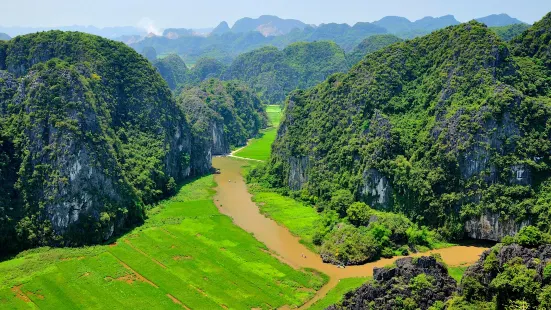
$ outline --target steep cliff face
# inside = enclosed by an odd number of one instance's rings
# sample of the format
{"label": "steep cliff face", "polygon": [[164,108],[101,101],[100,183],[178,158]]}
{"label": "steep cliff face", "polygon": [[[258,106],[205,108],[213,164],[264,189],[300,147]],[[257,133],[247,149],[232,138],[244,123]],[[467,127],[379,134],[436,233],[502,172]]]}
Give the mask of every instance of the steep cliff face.
{"label": "steep cliff face", "polygon": [[[199,156],[210,158],[211,156],[229,154],[232,146],[236,147],[245,145],[247,140],[257,135],[260,129],[267,127],[267,117],[259,98],[252,93],[247,87],[237,82],[224,82],[214,79],[210,79],[195,87],[185,89],[178,98],[178,104],[187,116],[198,144],[205,145],[204,154]],[[196,156],[192,155],[192,161],[196,161]]]}
{"label": "steep cliff face", "polygon": [[[341,188],[349,190],[356,198],[383,210],[403,213],[423,224],[437,228],[445,236],[460,238],[466,235],[474,238],[498,240],[537,220],[543,229],[551,223],[540,217],[550,207],[542,203],[551,174],[548,162],[551,102],[546,69],[536,57],[544,59],[546,54],[532,45],[530,56],[518,46],[510,53],[510,47],[485,26],[475,21],[441,30],[422,38],[396,44],[367,56],[347,74],[334,75],[322,84],[305,91],[296,91],[289,97],[285,114],[273,147],[272,157],[265,171],[277,174],[281,179],[269,181],[275,186],[286,186],[293,190],[304,189],[322,203],[331,199],[332,193]],[[534,26],[537,30],[527,40],[538,41],[537,36],[548,37],[550,15]],[[518,39],[516,45],[528,44]]]}
{"label": "steep cliff face", "polygon": [[20,162],[18,177],[12,188],[18,197],[17,216],[11,218],[11,229],[17,240],[11,242],[21,248],[43,244],[70,245],[99,242],[126,228],[144,221],[143,204],[154,202],[169,193],[174,183],[182,181],[200,166],[210,164],[209,157],[190,164],[191,149],[201,152],[201,147],[192,147],[192,133],[184,115],[174,102],[166,84],[144,58],[122,44],[85,34],[53,31],[18,37],[3,45],[0,72],[0,119],[4,136],[13,146]]}

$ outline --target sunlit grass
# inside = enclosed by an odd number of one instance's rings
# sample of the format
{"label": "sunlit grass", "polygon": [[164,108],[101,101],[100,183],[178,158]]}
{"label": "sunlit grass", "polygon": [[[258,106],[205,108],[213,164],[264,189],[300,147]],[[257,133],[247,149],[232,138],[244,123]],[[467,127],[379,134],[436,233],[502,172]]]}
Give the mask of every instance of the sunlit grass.
{"label": "sunlit grass", "polygon": [[325,309],[331,305],[335,304],[341,300],[344,294],[357,288],[358,288],[371,278],[348,278],[344,279],[341,279],[337,285],[332,289],[328,293],[325,297],[319,300],[307,309],[312,310],[321,310]]}
{"label": "sunlit grass", "polygon": [[297,306],[308,300],[327,280],[326,276],[307,270],[296,270],[284,264],[266,252],[266,247],[251,235],[233,224],[230,218],[220,214],[212,200],[214,180],[211,175],[196,180],[182,187],[176,195],[148,211],[149,218],[144,225],[119,238],[115,244],[71,249],[56,249],[42,248],[21,253],[18,257],[0,263],[0,309],[42,308],[51,309],[80,309],[85,308],[102,309],[162,309],[187,307],[191,309],[220,309],[226,307],[234,309],[277,308],[284,305]]}
{"label": "sunlit grass", "polygon": [[316,223],[320,218],[319,213],[313,208],[293,199],[274,192],[264,191],[256,189],[251,191],[253,195],[253,199],[259,207],[261,213],[272,219],[289,229],[292,234],[299,237],[301,242],[315,252],[319,251],[312,241],[314,235]]}
{"label": "sunlit grass", "polygon": [[272,127],[262,131],[261,136],[258,138],[252,139],[245,148],[234,154],[236,156],[264,161],[268,160],[271,154],[271,146],[275,139],[277,135],[277,128],[280,122],[282,115],[281,107],[278,105],[269,105],[266,109]]}

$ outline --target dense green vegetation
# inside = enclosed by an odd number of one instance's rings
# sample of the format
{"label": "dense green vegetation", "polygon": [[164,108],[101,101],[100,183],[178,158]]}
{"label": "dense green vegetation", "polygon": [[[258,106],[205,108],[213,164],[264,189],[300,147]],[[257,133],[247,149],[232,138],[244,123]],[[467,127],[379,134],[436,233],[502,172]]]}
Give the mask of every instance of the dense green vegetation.
{"label": "dense green vegetation", "polygon": [[186,87],[198,85],[204,81],[211,78],[219,78],[226,68],[226,66],[217,60],[210,58],[200,58],[190,70],[179,55],[174,54],[170,54],[160,59],[154,60],[153,64],[168,84],[171,90],[178,94]]}
{"label": "dense green vegetation", "polygon": [[495,27],[491,27],[491,31],[492,29],[500,38],[501,39],[505,41],[509,41],[515,37],[518,36],[531,27],[529,26],[531,25],[523,24],[513,24],[511,25]]}
{"label": "dense green vegetation", "polygon": [[179,56],[174,54],[170,54],[170,55],[154,61],[153,64],[167,83],[170,89],[174,90],[179,85],[185,83],[188,79],[189,74],[190,76],[190,71],[184,62]]}
{"label": "dense green vegetation", "polygon": [[274,47],[267,47],[240,55],[223,74],[223,79],[237,79],[243,81],[248,85],[266,102],[272,104],[281,103],[292,90],[299,88],[307,88],[313,86],[335,72],[344,72],[347,68],[346,58],[343,50],[334,43],[324,41],[311,43],[295,43],[280,51]]}
{"label": "dense green vegetation", "polygon": [[315,302],[312,306],[307,309],[311,310],[323,310],[333,304],[337,303],[341,300],[343,295],[352,290],[356,289],[371,279],[369,278],[344,278],[346,279],[341,279],[337,285],[327,293],[327,295],[321,299]]}
{"label": "dense green vegetation", "polygon": [[369,54],[377,51],[397,42],[401,42],[402,40],[396,36],[387,34],[388,35],[377,35],[371,36],[362,41],[359,45],[355,47],[351,53],[347,55],[347,59],[350,66],[357,64],[362,58]]}
{"label": "dense green vegetation", "polygon": [[188,77],[187,84],[196,84],[200,83],[205,80],[212,78],[219,78],[224,71],[226,70],[226,66],[221,62],[215,59],[211,58],[201,58],[196,62],[192,68]]}
{"label": "dense green vegetation", "polygon": [[[174,184],[189,176],[190,168],[189,158],[193,148],[191,144],[191,132],[184,116],[175,103],[167,85],[147,60],[123,44],[95,36],[71,32],[50,31],[18,37],[0,44],[0,127],[2,131],[2,165],[10,168],[0,172],[3,190],[11,193],[11,202],[0,207],[4,231],[9,231],[10,247],[22,248],[43,245],[71,245],[98,242],[143,221],[143,204],[151,203],[169,195],[174,190]],[[9,245],[1,243],[0,254],[4,254]]]}
{"label": "dense green vegetation", "polygon": [[331,207],[320,213],[307,201],[297,193],[291,192],[291,196],[287,196],[285,192],[271,190],[258,183],[253,171],[247,175],[250,191],[261,212],[287,228],[293,234],[301,238],[300,242],[319,253],[325,262],[341,265],[355,265],[373,261],[382,257],[389,257],[407,255],[412,251],[425,251],[429,249],[447,246],[436,234],[425,227],[420,228],[402,215],[385,212],[375,211],[363,203],[353,203],[347,210],[344,218],[338,214],[353,200],[344,192],[335,194]]}
{"label": "dense green vegetation", "polygon": [[[551,103],[549,83],[551,14],[508,45],[483,24],[472,22],[437,31],[428,36],[392,45],[366,57],[346,74],[336,74],[314,88],[296,91],[287,100],[285,114],[267,166],[257,169],[250,174],[253,181],[303,199],[316,206],[321,212],[336,212],[339,219],[350,218],[350,210],[358,209],[370,215],[375,209],[404,214],[415,223],[432,227],[446,239],[470,237],[494,240],[513,234],[529,221],[546,231],[551,229],[548,215],[551,206],[547,197],[551,169],[548,154],[551,146],[547,138],[550,131]],[[324,242],[344,236],[355,239],[349,243],[373,243],[364,222],[353,226],[345,225],[334,236],[326,235]],[[484,228],[484,221],[499,221],[499,227]],[[371,249],[362,249],[366,255]]]}
{"label": "dense green vegetation", "polygon": [[211,175],[196,180],[180,188],[175,196],[147,209],[148,219],[144,225],[132,231],[109,245],[71,249],[57,249],[41,248],[20,253],[16,258],[0,263],[0,304],[2,308],[14,309],[33,308],[76,308],[117,309],[144,308],[167,309],[181,307],[192,309],[202,309],[229,308],[233,309],[278,308],[284,305],[299,306],[311,297],[327,280],[325,276],[310,270],[296,270],[282,263],[268,253],[266,247],[248,233],[235,226],[229,217],[220,214],[212,201],[214,181]]}
{"label": "dense green vegetation", "polygon": [[222,81],[215,79],[209,79],[198,86],[184,89],[178,99],[178,103],[188,116],[194,135],[203,139],[212,139],[210,143],[223,145],[219,151],[216,146],[213,154],[225,154],[229,152],[229,148],[245,145],[247,140],[258,135],[260,130],[267,127],[268,119],[263,105],[258,97],[243,84],[237,81]]}
{"label": "dense green vegetation", "polygon": [[276,137],[277,133],[277,129],[282,115],[281,106],[277,105],[267,105],[266,111],[271,127],[270,127],[260,132],[260,137],[251,139],[248,143],[247,146],[236,152],[234,155],[240,157],[258,160],[265,161],[270,157],[271,151],[271,146]]}
{"label": "dense green vegetation", "polygon": [[[349,67],[344,51],[333,42],[321,42],[305,43],[294,43],[282,50],[272,47],[266,47],[241,55],[227,67],[221,62],[213,58],[200,58],[190,71],[179,56],[172,54],[153,62],[172,90],[179,94],[183,88],[199,84],[205,80],[212,78],[219,78],[225,80],[238,80],[242,81],[255,91],[262,100],[269,104],[281,104],[289,92],[298,88],[308,88],[322,81],[333,73],[346,71]],[[362,51],[357,51],[354,57],[361,57]]]}
{"label": "dense green vegetation", "polygon": [[526,226],[514,237],[506,237],[502,242],[483,254],[478,262],[467,269],[461,281],[459,294],[448,302],[448,309],[548,309],[551,305],[550,293],[551,287],[551,245],[551,235],[543,233],[533,226]]}

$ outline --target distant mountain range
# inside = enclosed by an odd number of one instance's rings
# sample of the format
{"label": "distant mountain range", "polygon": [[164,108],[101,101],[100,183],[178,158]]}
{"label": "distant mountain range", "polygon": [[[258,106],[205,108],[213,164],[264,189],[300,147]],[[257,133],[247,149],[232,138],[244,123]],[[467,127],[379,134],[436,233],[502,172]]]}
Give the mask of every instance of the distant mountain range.
{"label": "distant mountain range", "polygon": [[[411,21],[404,17],[390,16],[374,22],[360,22],[353,25],[332,23],[317,25],[308,25],[301,21],[290,19],[283,19],[276,16],[264,15],[258,18],[244,18],[237,21],[231,28],[227,22],[222,22],[207,35],[200,36],[190,29],[178,28],[165,30],[162,36],[150,36],[140,41],[133,40],[121,40],[140,52],[149,47],[153,47],[157,52],[159,56],[175,53],[181,56],[187,64],[193,64],[199,59],[205,57],[215,58],[229,65],[239,54],[267,46],[273,46],[282,49],[296,42],[332,41],[336,43],[348,53],[365,39],[374,35],[391,34],[403,39],[410,39],[428,34],[436,30],[461,23],[454,16],[450,15],[439,17],[426,17],[416,21]],[[484,17],[477,19],[489,26],[500,26],[524,23],[505,14]],[[502,33],[506,34],[515,32],[507,29],[503,29]]]}
{"label": "distant mountain range", "polygon": [[238,33],[244,33],[253,31],[257,31],[261,33],[265,36],[272,36],[283,35],[288,33],[295,29],[304,29],[307,25],[301,21],[292,19],[282,19],[276,16],[264,15],[256,19],[250,18],[243,18],[237,21],[230,30],[231,32]]}
{"label": "distant mountain range", "polygon": [[490,27],[497,27],[506,26],[514,24],[527,24],[515,18],[513,18],[506,14],[493,14],[495,15],[491,15],[484,17],[476,19],[476,20],[485,24]]}
{"label": "distant mountain range", "polygon": [[[186,28],[166,28],[161,35],[147,32],[143,29],[129,26],[100,28],[92,26],[71,26],[55,28],[64,31],[77,31],[96,35],[123,42],[140,52],[146,47],[153,47],[160,56],[175,53],[181,56],[187,64],[192,64],[202,57],[211,57],[222,61],[228,65],[239,54],[270,45],[281,49],[295,42],[311,42],[327,40],[335,42],[348,53],[366,38],[373,35],[392,34],[402,39],[409,39],[427,34],[442,28],[460,23],[454,16],[450,15],[439,17],[426,17],[416,21],[411,21],[404,17],[392,16],[385,17],[375,22],[359,22],[354,25],[332,23],[317,25],[309,25],[301,21],[293,19],[284,19],[276,16],[264,15],[257,18],[243,18],[237,21],[231,28],[227,22],[222,22],[215,28],[192,29]],[[476,19],[492,27],[501,27],[516,24],[526,24],[521,21],[505,14],[498,14]],[[23,34],[49,30],[53,28],[11,27],[0,27],[0,33],[5,33],[12,37]]]}

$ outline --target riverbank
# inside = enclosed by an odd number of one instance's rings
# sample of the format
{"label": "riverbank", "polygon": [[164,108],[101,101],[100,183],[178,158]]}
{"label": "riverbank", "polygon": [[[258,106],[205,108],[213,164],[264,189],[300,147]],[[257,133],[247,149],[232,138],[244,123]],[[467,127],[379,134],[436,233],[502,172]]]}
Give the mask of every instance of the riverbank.
{"label": "riverbank", "polygon": [[[358,277],[367,277],[372,276],[374,267],[383,267],[391,264],[400,257],[385,259],[359,266],[350,266],[346,268],[339,268],[334,265],[323,263],[321,257],[300,242],[299,238],[295,236],[285,227],[279,225],[274,221],[262,215],[254,202],[241,173],[243,165],[248,163],[238,159],[227,157],[215,157],[213,161],[213,167],[221,169],[221,174],[216,175],[215,179],[218,184],[216,188],[215,203],[221,213],[230,216],[235,224],[254,235],[256,239],[263,243],[282,261],[296,268],[312,268],[328,275],[330,279],[328,283],[317,292],[314,298],[302,305],[301,309],[306,309],[316,301],[326,295],[329,290],[337,285],[340,279]],[[455,246],[416,254],[410,256],[420,256],[438,253],[449,266],[459,266],[475,262],[487,247],[469,246]]]}

